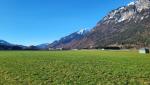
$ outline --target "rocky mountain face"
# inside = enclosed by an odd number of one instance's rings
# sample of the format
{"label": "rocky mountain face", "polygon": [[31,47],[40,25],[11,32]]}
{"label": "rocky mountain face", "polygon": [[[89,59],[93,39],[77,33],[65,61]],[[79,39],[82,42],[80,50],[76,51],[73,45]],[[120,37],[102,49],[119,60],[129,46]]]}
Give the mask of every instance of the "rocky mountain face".
{"label": "rocky mountain face", "polygon": [[[126,6],[121,7],[117,9],[111,11],[110,13],[97,23],[97,25],[89,32],[85,35],[77,35],[73,33],[65,38],[63,38],[58,41],[56,41],[50,45],[51,47],[78,48],[93,48],[97,47],[116,46],[121,46],[126,48],[139,47],[150,46],[150,0],[137,0],[135,1],[130,3]],[[79,38],[76,38],[77,37]]]}

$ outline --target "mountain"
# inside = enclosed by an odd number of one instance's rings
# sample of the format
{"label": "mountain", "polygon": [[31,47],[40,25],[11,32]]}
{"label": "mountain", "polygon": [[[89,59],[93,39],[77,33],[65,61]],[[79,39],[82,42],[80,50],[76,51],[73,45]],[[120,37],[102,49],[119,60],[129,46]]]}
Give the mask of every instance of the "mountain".
{"label": "mountain", "polygon": [[81,43],[77,43],[82,39],[87,35],[88,35],[89,31],[85,29],[82,29],[69,35],[64,37],[59,40],[55,41],[49,45],[51,48],[63,48],[67,49],[74,48],[80,44]]}
{"label": "mountain", "polygon": [[77,33],[74,33],[61,39],[58,41],[52,42],[51,47],[73,48],[94,48],[99,47],[97,48],[112,46],[120,46],[126,48],[137,48],[141,47],[148,46],[150,47],[150,6],[150,1],[148,0],[137,0],[135,1],[130,3],[126,6],[120,7],[114,10],[113,10],[101,20],[100,20],[92,30],[84,35],[81,35]]}
{"label": "mountain", "polygon": [[[96,47],[104,47],[108,46],[115,45],[117,46],[122,45],[125,47],[138,47],[149,46],[150,44],[150,7],[150,1],[148,0],[136,0],[138,1],[132,2],[126,6],[118,8],[119,9],[114,10],[111,12],[100,21],[97,24],[93,29],[93,30],[85,42],[92,41],[93,43],[92,45]],[[89,48],[89,45],[85,45],[88,46]]]}
{"label": "mountain", "polygon": [[2,40],[0,40],[0,50],[22,50],[26,48],[26,46],[20,45],[18,45],[12,44],[6,41]]}
{"label": "mountain", "polygon": [[35,46],[39,49],[43,50],[47,50],[49,47],[49,43],[46,43],[42,44]]}
{"label": "mountain", "polygon": [[11,46],[14,45],[6,41],[2,40],[0,40],[0,45],[4,45]]}
{"label": "mountain", "polygon": [[2,40],[0,40],[0,50],[48,50],[49,46],[49,44],[48,43],[42,44],[35,46],[26,46],[14,44],[12,44],[6,41]]}
{"label": "mountain", "polygon": [[5,50],[12,49],[10,48],[14,45],[6,41],[2,40],[0,40],[0,50]]}
{"label": "mountain", "polygon": [[132,2],[125,6],[120,7],[110,12],[96,24],[97,25],[90,30],[82,29],[60,39],[61,40],[54,41],[54,42],[50,44],[46,43],[47,44],[42,44],[35,46],[31,46],[27,47],[25,46],[12,44],[3,40],[0,40],[0,50],[19,50],[17,49],[26,50],[45,50],[49,48],[53,48],[74,49],[93,48],[113,47],[131,48],[150,47],[150,0],[134,0],[136,1]]}

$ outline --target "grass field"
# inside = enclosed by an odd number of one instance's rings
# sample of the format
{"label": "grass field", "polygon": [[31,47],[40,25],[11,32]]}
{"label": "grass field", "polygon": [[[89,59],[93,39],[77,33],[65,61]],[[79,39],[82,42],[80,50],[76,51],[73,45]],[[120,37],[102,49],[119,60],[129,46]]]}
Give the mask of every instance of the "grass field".
{"label": "grass field", "polygon": [[150,85],[150,54],[139,54],[138,52],[132,51],[131,52],[125,51],[98,51],[94,50],[92,51],[0,51],[0,85]]}

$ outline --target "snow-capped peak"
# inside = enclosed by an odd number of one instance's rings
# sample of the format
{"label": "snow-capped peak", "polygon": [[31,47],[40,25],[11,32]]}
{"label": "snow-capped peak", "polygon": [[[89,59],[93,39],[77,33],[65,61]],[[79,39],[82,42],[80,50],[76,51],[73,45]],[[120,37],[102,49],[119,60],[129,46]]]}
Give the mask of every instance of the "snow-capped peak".
{"label": "snow-capped peak", "polygon": [[84,34],[87,30],[88,29],[82,29],[77,32],[79,34]]}
{"label": "snow-capped peak", "polygon": [[124,6],[114,10],[107,15],[103,20],[106,22],[104,22],[105,24],[112,23],[119,23],[124,21],[128,22],[133,19],[134,19],[135,23],[136,22],[140,20],[144,20],[142,19],[146,18],[146,14],[148,17],[150,13],[149,12],[143,13],[145,14],[141,13],[143,9],[144,10],[149,10],[150,8],[150,0],[135,0],[131,2],[126,6]]}
{"label": "snow-capped peak", "polygon": [[128,5],[128,6],[132,5],[136,5],[135,4],[134,0],[132,3],[131,1]]}

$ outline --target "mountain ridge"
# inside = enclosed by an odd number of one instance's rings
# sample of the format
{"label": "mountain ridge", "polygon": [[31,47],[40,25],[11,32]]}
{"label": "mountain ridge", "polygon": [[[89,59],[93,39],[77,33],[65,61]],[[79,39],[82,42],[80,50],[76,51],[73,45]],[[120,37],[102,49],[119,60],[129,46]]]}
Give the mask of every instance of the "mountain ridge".
{"label": "mountain ridge", "polygon": [[[150,46],[150,37],[149,39],[150,33],[150,1],[148,0],[137,0],[135,1],[130,3],[126,6],[120,7],[108,13],[103,19],[99,21],[95,27],[85,36],[83,36],[80,40],[68,43],[67,45],[65,43],[61,43],[61,46],[59,47],[65,48],[63,47],[72,48],[95,48],[100,47],[98,48],[109,46],[121,46],[124,48],[137,48],[146,46]],[[58,44],[57,44],[58,46],[60,45]],[[70,46],[68,46],[69,43]],[[73,43],[73,47],[72,45]]]}
{"label": "mountain ridge", "polygon": [[[82,38],[88,34],[89,30],[85,29],[81,29],[81,30],[75,32],[70,34],[70,35],[63,37],[59,40],[55,41],[49,45],[51,49],[52,48],[63,48],[68,49],[73,48],[77,45],[78,41],[82,39]],[[75,44],[74,45],[74,43],[75,43]],[[70,48],[70,46],[71,46],[71,47]]]}

